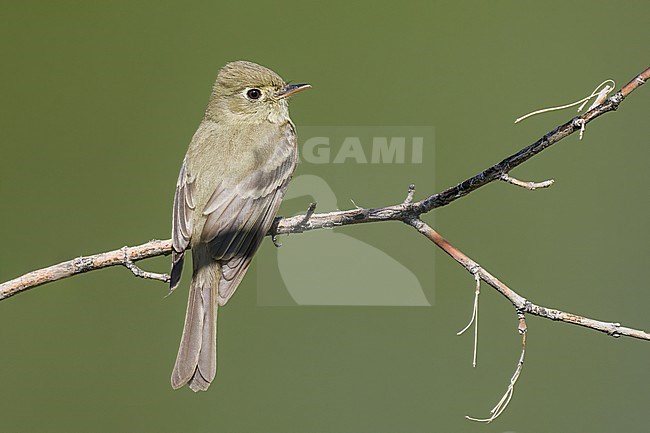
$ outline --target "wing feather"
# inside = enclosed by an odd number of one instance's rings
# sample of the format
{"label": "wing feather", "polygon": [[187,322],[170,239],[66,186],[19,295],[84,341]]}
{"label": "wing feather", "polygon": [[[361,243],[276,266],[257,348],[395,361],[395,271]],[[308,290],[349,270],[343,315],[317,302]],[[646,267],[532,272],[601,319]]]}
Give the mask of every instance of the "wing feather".
{"label": "wing feather", "polygon": [[192,211],[195,207],[194,186],[194,179],[190,177],[187,168],[186,162],[184,159],[178,178],[175,191],[173,208],[172,229],[172,243],[173,247],[172,258],[172,266],[170,282],[170,290],[174,290],[178,286],[181,276],[184,260],[184,253],[189,245],[193,226]]}
{"label": "wing feather", "polygon": [[294,127],[289,121],[280,132],[269,138],[275,147],[267,159],[253,174],[234,185],[229,185],[223,182],[219,184],[206,204],[203,213],[207,217],[199,240],[208,244],[210,253],[215,260],[219,261],[223,268],[219,284],[219,305],[224,305],[232,295],[249,267],[251,259],[271,226],[297,162],[297,151]]}
{"label": "wing feather", "polygon": [[223,268],[221,278],[219,282],[219,305],[224,305],[234,293],[244,276],[250,264],[252,257],[264,238],[274,219],[281,200],[282,194],[276,195],[277,206],[275,203],[267,208],[267,211],[259,222],[255,230],[251,230],[244,241],[240,244],[241,250],[239,250],[237,255],[228,261]]}

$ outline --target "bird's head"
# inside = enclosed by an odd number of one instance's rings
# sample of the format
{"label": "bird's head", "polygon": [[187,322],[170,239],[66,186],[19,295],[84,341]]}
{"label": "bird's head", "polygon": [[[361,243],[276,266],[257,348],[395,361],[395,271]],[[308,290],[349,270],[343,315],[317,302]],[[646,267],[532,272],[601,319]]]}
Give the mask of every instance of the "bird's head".
{"label": "bird's head", "polygon": [[219,72],[206,112],[206,118],[217,121],[228,119],[246,122],[258,122],[269,121],[273,123],[281,123],[287,121],[289,117],[287,97],[312,86],[308,84],[288,84],[277,74],[271,70],[258,64],[246,61],[237,61],[226,64]]}

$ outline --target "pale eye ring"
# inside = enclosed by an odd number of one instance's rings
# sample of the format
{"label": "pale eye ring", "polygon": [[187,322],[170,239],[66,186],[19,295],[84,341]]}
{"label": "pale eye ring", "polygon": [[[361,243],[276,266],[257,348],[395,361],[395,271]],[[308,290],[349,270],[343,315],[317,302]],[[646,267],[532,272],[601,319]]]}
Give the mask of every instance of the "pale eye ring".
{"label": "pale eye ring", "polygon": [[261,98],[262,94],[261,90],[257,88],[252,88],[248,90],[247,89],[246,94],[247,98],[251,100],[257,100]]}

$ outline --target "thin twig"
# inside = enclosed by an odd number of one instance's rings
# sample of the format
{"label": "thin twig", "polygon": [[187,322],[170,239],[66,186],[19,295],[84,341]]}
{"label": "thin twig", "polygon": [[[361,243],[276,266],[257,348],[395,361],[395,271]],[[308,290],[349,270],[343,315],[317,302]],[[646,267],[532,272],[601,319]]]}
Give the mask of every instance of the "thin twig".
{"label": "thin twig", "polygon": [[302,224],[305,225],[307,224],[309,220],[316,210],[317,204],[316,202],[311,202],[303,218]]}
{"label": "thin twig", "polygon": [[411,204],[413,201],[414,194],[415,190],[415,185],[410,183],[407,195],[403,203],[405,205]]}
{"label": "thin twig", "polygon": [[525,188],[531,190],[542,188],[547,188],[551,186],[555,181],[551,179],[540,182],[524,181],[519,180],[511,176],[506,173],[504,173],[500,176],[500,180],[504,181],[513,185]]}
{"label": "thin twig", "polygon": [[526,313],[545,318],[581,326],[599,331],[615,337],[626,336],[650,341],[650,333],[640,330],[624,327],[619,323],[604,322],[554,309],[539,306],[532,303],[507,286],[466,255],[451,244],[435,230],[418,218],[414,218],[405,222],[413,227],[453,258],[469,272],[477,269],[476,273],[481,279],[494,288],[511,302],[518,312]]}
{"label": "thin twig", "polygon": [[128,253],[129,247],[125,245],[122,249],[124,253],[123,263],[125,267],[131,271],[135,276],[146,279],[151,279],[161,281],[167,283],[170,281],[170,275],[168,274],[155,273],[142,270],[129,259]]}
{"label": "thin twig", "polygon": [[133,247],[125,247],[111,251],[88,256],[83,256],[45,268],[30,272],[10,281],[0,284],[0,301],[28,289],[42,285],[46,283],[70,277],[78,274],[111,266],[121,265],[126,266],[127,260],[133,262],[147,258],[171,254],[172,240],[153,240],[147,243]]}

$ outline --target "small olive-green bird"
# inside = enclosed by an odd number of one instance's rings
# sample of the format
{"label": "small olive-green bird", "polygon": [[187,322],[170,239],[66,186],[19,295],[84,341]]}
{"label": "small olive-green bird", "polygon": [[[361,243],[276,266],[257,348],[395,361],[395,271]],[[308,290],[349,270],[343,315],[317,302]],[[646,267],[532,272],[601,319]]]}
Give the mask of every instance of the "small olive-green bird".
{"label": "small olive-green bird", "polygon": [[256,63],[237,61],[226,65],[219,72],[202,121],[193,137],[181,167],[174,198],[172,232],[173,246],[170,288],[174,290],[179,285],[186,248],[190,247],[192,252],[193,272],[182,338],[171,378],[172,388],[177,389],[186,384],[194,391],[207,390],[216,375],[216,328],[218,307],[226,304],[243,278],[257,249],[271,226],[296,165],[298,155],[295,128],[289,116],[287,97],[311,86],[307,84],[288,84],[276,73]]}

